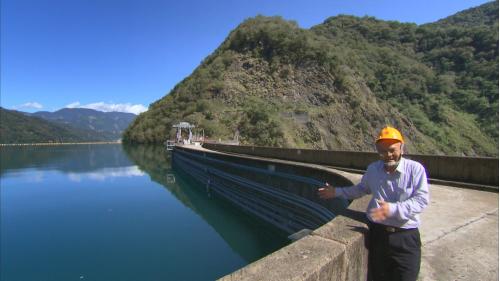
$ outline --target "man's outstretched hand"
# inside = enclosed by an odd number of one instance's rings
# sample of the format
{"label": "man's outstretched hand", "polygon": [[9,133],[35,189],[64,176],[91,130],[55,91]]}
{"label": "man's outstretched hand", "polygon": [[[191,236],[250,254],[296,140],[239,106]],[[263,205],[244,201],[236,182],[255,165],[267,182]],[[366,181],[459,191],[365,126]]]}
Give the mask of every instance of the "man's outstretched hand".
{"label": "man's outstretched hand", "polygon": [[323,199],[330,199],[335,197],[335,188],[331,186],[327,183],[325,183],[325,186],[318,189],[317,193],[320,198]]}

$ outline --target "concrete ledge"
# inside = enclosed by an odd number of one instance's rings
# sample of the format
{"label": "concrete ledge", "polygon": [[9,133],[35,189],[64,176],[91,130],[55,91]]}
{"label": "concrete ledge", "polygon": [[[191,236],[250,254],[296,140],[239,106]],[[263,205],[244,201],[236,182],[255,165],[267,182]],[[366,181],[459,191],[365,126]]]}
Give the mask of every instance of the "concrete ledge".
{"label": "concrete ledge", "polygon": [[344,266],[345,262],[344,245],[334,241],[315,236],[307,236],[298,241],[287,246],[269,255],[262,259],[224,277],[218,280],[226,281],[241,280],[268,280],[272,281],[281,280],[345,280],[345,273]]}
{"label": "concrete ledge", "polygon": [[[471,183],[452,181],[443,180],[432,178],[428,178],[428,182],[432,184],[436,184],[450,186],[463,188],[470,189],[485,191],[494,192],[498,193],[499,191],[498,186],[484,185],[475,183]],[[358,169],[354,169],[338,167],[329,167],[336,170],[343,171],[351,173],[360,174],[364,174],[365,170]]]}
{"label": "concrete ledge", "polygon": [[[365,170],[369,163],[378,160],[378,155],[373,152],[339,151],[266,147],[213,144],[208,143],[203,146],[213,150],[287,160],[307,163],[311,163],[344,168]],[[499,178],[499,159],[488,157],[468,157],[429,155],[406,154],[405,157],[415,160],[423,164],[427,171],[429,177],[435,179],[484,185],[490,186],[498,190]]]}
{"label": "concrete ledge", "polygon": [[368,260],[367,240],[368,229],[366,222],[366,217],[365,213],[370,197],[364,197],[353,201],[348,208],[330,222],[312,232],[312,235],[339,242],[344,245],[345,278],[343,280],[355,281],[366,280],[367,276]]}
{"label": "concrete ledge", "polygon": [[286,280],[339,280],[360,281],[367,280],[368,269],[368,251],[366,243],[366,236],[368,229],[364,221],[366,207],[370,198],[366,197],[352,202],[347,210],[328,223],[314,231],[309,235],[259,260],[220,279],[222,281],[245,280],[271,280],[275,281]]}

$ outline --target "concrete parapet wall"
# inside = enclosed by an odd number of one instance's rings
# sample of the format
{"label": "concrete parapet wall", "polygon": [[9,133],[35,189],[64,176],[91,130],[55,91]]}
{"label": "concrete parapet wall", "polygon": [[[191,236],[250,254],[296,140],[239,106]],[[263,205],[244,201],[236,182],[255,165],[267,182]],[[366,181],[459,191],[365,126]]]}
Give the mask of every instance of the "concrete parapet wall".
{"label": "concrete parapet wall", "polygon": [[353,201],[347,210],[328,223],[317,229],[305,237],[247,266],[219,279],[220,281],[273,280],[271,281],[290,280],[304,281],[309,280],[337,280],[360,281],[367,280],[368,270],[368,252],[366,242],[368,229],[364,221],[364,212],[370,198],[367,197]]}
{"label": "concrete parapet wall", "polygon": [[477,157],[438,156],[426,155],[408,155],[407,157],[422,163],[428,172],[430,177],[438,179],[457,181],[495,186],[498,187],[499,181],[499,158]]}
{"label": "concrete parapet wall", "polygon": [[[215,144],[203,144],[207,149],[235,153],[243,154],[301,162],[318,164],[339,167],[364,170],[372,162],[378,160],[378,155],[374,152],[337,151],[325,150],[299,149],[247,146],[239,146]],[[406,154],[405,157],[418,161],[424,165],[430,178],[494,186],[498,187],[499,169],[499,159],[487,157],[468,157]]]}

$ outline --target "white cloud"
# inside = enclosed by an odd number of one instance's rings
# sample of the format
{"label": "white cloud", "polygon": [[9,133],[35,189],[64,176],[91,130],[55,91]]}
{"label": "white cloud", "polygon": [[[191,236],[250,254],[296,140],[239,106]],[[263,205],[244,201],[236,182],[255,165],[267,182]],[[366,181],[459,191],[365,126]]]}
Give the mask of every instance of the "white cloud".
{"label": "white cloud", "polygon": [[72,173],[69,173],[68,176],[69,180],[75,182],[81,182],[81,178],[82,179],[80,175]]}
{"label": "white cloud", "polygon": [[40,171],[37,171],[26,178],[26,181],[32,183],[39,183],[44,181],[44,173]]}
{"label": "white cloud", "polygon": [[43,107],[43,105],[37,102],[29,102],[13,107],[16,109],[42,109]]}
{"label": "white cloud", "polygon": [[80,102],[74,102],[72,103],[71,103],[65,106],[65,108],[76,108],[80,107]]}
{"label": "white cloud", "polygon": [[86,173],[69,173],[68,178],[72,181],[77,182],[81,182],[82,178],[87,178],[93,180],[103,181],[107,179],[119,177],[130,177],[143,176],[146,174],[137,167],[139,166],[130,166],[126,167],[106,168],[100,170]]}
{"label": "white cloud", "polygon": [[85,108],[92,109],[105,112],[125,112],[130,113],[139,114],[147,110],[147,109],[144,105],[140,104],[123,103],[119,104],[108,103],[102,102],[92,103],[84,105],[77,101],[69,104],[64,107],[69,108]]}

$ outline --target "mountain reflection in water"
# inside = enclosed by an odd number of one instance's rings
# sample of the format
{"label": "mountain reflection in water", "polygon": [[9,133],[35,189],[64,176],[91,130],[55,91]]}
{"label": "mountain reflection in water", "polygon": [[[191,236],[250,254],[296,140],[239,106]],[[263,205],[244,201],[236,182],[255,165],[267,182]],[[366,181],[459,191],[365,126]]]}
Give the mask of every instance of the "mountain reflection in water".
{"label": "mountain reflection in water", "polygon": [[73,145],[26,147],[0,147],[0,197],[1,203],[0,280],[70,280],[74,279],[107,280],[213,280],[229,273],[278,249],[289,243],[284,233],[244,213],[229,203],[207,192],[204,187],[190,180],[190,176],[171,170],[170,155],[162,146],[124,146],[116,144],[100,145]]}
{"label": "mountain reflection in water", "polygon": [[[207,191],[203,185],[190,179],[189,176],[180,171],[174,171],[171,167],[171,163],[170,152],[167,152],[163,146],[124,146],[125,150],[130,157],[139,167],[150,175],[152,180],[161,184],[169,190],[180,201],[199,215],[217,231],[231,247],[234,250],[238,253],[248,262],[254,261],[261,257],[264,252],[269,253],[280,248],[288,243],[287,234],[251,216],[244,213],[234,206],[223,199],[217,197]],[[242,241],[250,241],[253,243],[242,243]]]}

